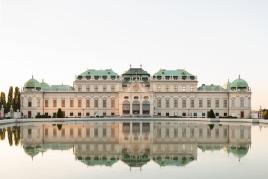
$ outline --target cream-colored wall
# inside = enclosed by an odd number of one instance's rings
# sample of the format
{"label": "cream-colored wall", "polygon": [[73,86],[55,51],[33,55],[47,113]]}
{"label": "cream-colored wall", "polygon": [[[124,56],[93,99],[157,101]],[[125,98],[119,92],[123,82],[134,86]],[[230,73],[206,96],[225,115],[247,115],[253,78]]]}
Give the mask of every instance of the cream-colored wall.
{"label": "cream-colored wall", "polygon": [[[132,105],[135,95],[139,97],[138,101],[140,102],[140,114],[142,114],[142,102],[144,101],[144,97],[148,97],[148,101],[150,102],[150,116],[161,114],[161,116],[166,116],[167,112],[171,116],[182,116],[183,112],[187,114],[183,117],[201,117],[204,112],[206,116],[208,110],[213,109],[215,113],[219,113],[219,116],[224,116],[225,113],[240,118],[242,110],[244,113],[244,118],[250,118],[251,112],[251,91],[223,92],[201,92],[197,91],[197,81],[160,81],[154,80],[150,81],[150,87],[148,87],[143,83],[136,82],[128,83],[127,87],[122,87],[122,81],[118,80],[75,80],[74,85],[75,90],[72,92],[52,92],[30,91],[26,90],[22,92],[21,97],[22,102],[21,111],[26,118],[29,110],[32,112],[32,117],[35,117],[38,113],[43,114],[47,113],[50,117],[60,108],[64,111],[66,117],[70,117],[70,113],[75,114],[71,117],[78,117],[78,113],[81,113],[81,117],[85,117],[88,112],[92,116],[102,116],[105,112],[107,116],[111,116],[112,112],[116,116],[123,116],[122,106],[126,96],[127,96],[130,103],[130,115],[132,115]],[[94,99],[98,99],[99,103],[99,108],[94,108]],[[32,98],[32,107],[27,107],[28,99]],[[228,100],[229,109],[223,106],[224,100]],[[107,99],[107,107],[103,109],[103,99]],[[182,100],[186,98],[186,108],[182,108]],[[244,107],[240,106],[240,99],[243,98],[245,103]],[[86,100],[90,98],[90,107],[86,108]],[[111,99],[115,99],[115,107],[111,108]],[[49,107],[44,107],[44,101],[49,100]],[[161,109],[157,105],[157,99],[161,99]],[[178,99],[178,107],[174,107],[174,99]],[[203,99],[203,107],[199,107],[199,99]],[[211,107],[207,107],[207,99],[211,99]],[[74,100],[74,107],[69,106],[71,98]],[[216,109],[215,102],[218,98],[220,106]],[[61,107],[61,100],[65,99],[65,107]],[[78,100],[82,99],[82,106],[78,108]],[[166,99],[170,99],[170,105],[166,108]],[[53,100],[57,100],[57,106],[53,108]],[[195,105],[193,109],[190,104],[192,98]],[[90,92],[85,91],[87,86],[90,86]],[[186,92],[182,91],[182,86],[186,86]],[[105,93],[103,90],[103,85],[108,89]],[[235,99],[235,106],[232,106],[232,99]],[[94,87],[98,86],[98,92],[95,92]],[[39,98],[40,100],[40,106],[36,105]],[[81,87],[81,92],[78,92],[78,86]],[[114,87],[114,92],[111,91],[111,87]],[[179,88],[175,90],[175,86]],[[193,116],[196,112],[197,116]],[[159,92],[159,87],[161,88]]]}

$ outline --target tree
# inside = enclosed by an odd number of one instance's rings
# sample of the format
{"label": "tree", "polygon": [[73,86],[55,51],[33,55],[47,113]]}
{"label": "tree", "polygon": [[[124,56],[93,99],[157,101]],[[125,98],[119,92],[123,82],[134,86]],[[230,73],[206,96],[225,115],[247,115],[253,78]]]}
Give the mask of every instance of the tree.
{"label": "tree", "polygon": [[20,109],[20,94],[21,96],[20,91],[18,87],[15,87],[14,97],[13,102],[13,107],[14,111],[16,111]]}
{"label": "tree", "polygon": [[216,118],[214,111],[211,109],[212,110],[208,111],[207,117],[210,118]]}
{"label": "tree", "polygon": [[262,116],[264,119],[268,119],[268,109],[263,109],[262,112]]}
{"label": "tree", "polygon": [[6,112],[9,112],[12,104],[13,104],[13,88],[12,85],[9,89],[7,103],[6,107],[7,105]]}
{"label": "tree", "polygon": [[5,109],[6,105],[6,97],[4,92],[1,92],[0,97],[0,108],[2,108],[2,105]]}
{"label": "tree", "polygon": [[57,112],[57,113],[56,117],[59,118],[64,118],[64,116],[65,116],[63,111],[62,111],[60,107]]}

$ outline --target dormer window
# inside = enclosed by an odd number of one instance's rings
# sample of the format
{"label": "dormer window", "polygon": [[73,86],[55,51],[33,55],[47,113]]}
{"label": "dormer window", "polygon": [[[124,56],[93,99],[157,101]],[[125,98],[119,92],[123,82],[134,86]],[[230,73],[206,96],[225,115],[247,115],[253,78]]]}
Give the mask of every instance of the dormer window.
{"label": "dormer window", "polygon": [[178,80],[178,76],[173,76],[174,81],[175,80]]}
{"label": "dormer window", "polygon": [[104,80],[107,80],[107,76],[102,76],[103,81]]}
{"label": "dormer window", "polygon": [[99,76],[94,76],[94,79],[97,80],[99,79]]}
{"label": "dormer window", "polygon": [[166,80],[170,80],[170,76],[166,76],[165,79]]}
{"label": "dormer window", "polygon": [[91,79],[91,76],[86,76],[86,79],[89,80]]}

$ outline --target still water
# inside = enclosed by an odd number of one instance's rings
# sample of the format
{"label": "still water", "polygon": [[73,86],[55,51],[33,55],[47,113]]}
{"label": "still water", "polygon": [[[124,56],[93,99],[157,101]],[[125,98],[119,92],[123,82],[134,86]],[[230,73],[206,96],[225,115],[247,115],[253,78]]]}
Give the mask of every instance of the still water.
{"label": "still water", "polygon": [[51,123],[30,123],[12,126],[0,126],[0,178],[38,179],[53,178],[114,178],[118,179],[125,178],[155,178],[211,178],[268,178],[268,126],[237,123],[221,123],[158,121],[152,122],[140,121],[118,122],[101,121],[99,122]]}

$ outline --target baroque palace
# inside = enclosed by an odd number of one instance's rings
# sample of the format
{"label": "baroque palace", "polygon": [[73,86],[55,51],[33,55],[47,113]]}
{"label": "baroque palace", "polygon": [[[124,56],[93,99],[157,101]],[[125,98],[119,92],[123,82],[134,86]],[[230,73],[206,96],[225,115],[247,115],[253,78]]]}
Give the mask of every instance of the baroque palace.
{"label": "baroque palace", "polygon": [[58,109],[62,110],[66,117],[90,117],[103,116],[148,117],[164,116],[169,117],[207,117],[207,113],[211,108],[215,113],[216,117],[226,117],[230,116],[240,118],[250,118],[251,114],[251,90],[247,82],[239,77],[232,82],[228,82],[223,86],[211,84],[198,86],[198,82],[197,77],[183,69],[171,70],[167,70],[161,69],[152,76],[147,72],[141,68],[131,68],[120,76],[111,69],[99,70],[89,69],[77,76],[72,86],[64,85],[49,85],[43,81],[39,82],[33,78],[27,81],[24,86],[21,96],[21,111],[24,118],[31,118],[42,115],[56,117]]}

